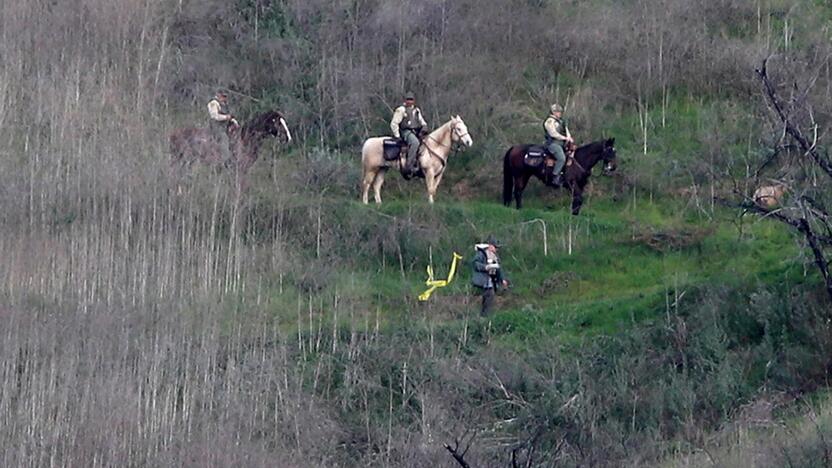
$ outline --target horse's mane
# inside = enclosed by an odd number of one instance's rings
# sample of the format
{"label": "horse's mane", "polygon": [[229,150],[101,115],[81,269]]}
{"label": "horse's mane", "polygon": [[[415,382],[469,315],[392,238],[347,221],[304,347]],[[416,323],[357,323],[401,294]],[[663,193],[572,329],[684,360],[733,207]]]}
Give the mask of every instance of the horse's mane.
{"label": "horse's mane", "polygon": [[248,136],[254,133],[268,132],[271,126],[273,121],[283,118],[282,114],[277,111],[271,110],[256,116],[244,125],[242,131],[243,136]]}
{"label": "horse's mane", "polygon": [[581,146],[577,148],[576,153],[581,152],[581,153],[603,151],[605,147],[606,140],[602,139],[602,140],[595,141]]}
{"label": "horse's mane", "polygon": [[446,122],[441,125],[440,125],[430,132],[429,131],[429,135],[437,134],[437,135],[442,131],[451,131],[445,127],[450,127],[450,126],[453,121],[453,119],[451,119]]}

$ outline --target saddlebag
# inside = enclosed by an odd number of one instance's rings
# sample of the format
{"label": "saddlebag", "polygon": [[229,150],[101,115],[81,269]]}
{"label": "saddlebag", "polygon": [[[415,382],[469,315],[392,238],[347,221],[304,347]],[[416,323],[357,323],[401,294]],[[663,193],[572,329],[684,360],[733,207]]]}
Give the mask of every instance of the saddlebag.
{"label": "saddlebag", "polygon": [[548,153],[543,146],[534,145],[529,147],[524,156],[524,164],[530,167],[536,168],[540,167],[547,158]]}
{"label": "saddlebag", "polygon": [[397,139],[392,138],[388,138],[383,141],[383,156],[386,161],[395,161],[399,160],[402,150],[405,145],[404,143]]}

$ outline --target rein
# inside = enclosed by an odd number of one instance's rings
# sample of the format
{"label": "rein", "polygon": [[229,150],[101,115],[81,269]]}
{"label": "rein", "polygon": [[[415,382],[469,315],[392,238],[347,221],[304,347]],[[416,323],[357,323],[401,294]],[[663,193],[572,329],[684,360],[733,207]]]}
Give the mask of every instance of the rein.
{"label": "rein", "polygon": [[584,172],[588,172],[586,169],[580,162],[577,158],[573,156],[572,159],[575,164]]}
{"label": "rein", "polygon": [[[437,153],[431,149],[428,145],[423,145],[428,152],[428,153],[437,158],[442,164],[442,168],[443,172],[447,164],[447,159],[442,157]],[[454,148],[453,133],[451,136],[451,142],[448,148],[453,150],[455,155],[459,150],[459,144]],[[434,142],[438,145],[444,147],[444,144],[436,139],[429,134],[426,138]],[[456,135],[461,139],[470,134],[467,132],[463,135]],[[449,132],[454,133],[454,126],[450,124]]]}
{"label": "rein", "polygon": [[[572,158],[574,162],[583,172],[588,173],[590,172],[591,168],[588,170],[584,167],[578,159],[577,157],[573,156],[573,158]],[[597,159],[594,165],[593,163],[593,166],[599,162],[600,161],[606,161],[604,158],[605,151],[602,151],[602,153],[598,160]]]}

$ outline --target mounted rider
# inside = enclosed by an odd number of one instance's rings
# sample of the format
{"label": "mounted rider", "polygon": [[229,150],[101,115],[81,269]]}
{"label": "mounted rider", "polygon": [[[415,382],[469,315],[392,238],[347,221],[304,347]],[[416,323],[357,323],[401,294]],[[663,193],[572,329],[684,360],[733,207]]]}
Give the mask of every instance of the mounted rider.
{"label": "mounted rider", "polygon": [[416,105],[416,99],[413,92],[406,92],[404,99],[404,103],[395,110],[390,124],[393,136],[404,140],[408,145],[408,153],[406,163],[401,173],[408,179],[419,171],[418,155],[421,141],[420,138],[422,131],[426,129],[427,124],[423,117],[422,112]]}
{"label": "mounted rider", "polygon": [[550,114],[544,123],[544,127],[546,138],[546,149],[555,159],[555,165],[553,171],[554,176],[553,185],[558,186],[563,185],[563,180],[562,171],[566,161],[566,155],[563,148],[568,144],[575,143],[563,117],[564,108],[559,104],[555,103],[550,108]]}
{"label": "mounted rider", "polygon": [[228,95],[222,90],[218,90],[213,98],[209,101],[207,106],[209,115],[211,132],[214,137],[216,142],[220,145],[223,160],[227,162],[231,160],[230,141],[228,133],[236,128],[240,125],[230,112],[228,106]]}

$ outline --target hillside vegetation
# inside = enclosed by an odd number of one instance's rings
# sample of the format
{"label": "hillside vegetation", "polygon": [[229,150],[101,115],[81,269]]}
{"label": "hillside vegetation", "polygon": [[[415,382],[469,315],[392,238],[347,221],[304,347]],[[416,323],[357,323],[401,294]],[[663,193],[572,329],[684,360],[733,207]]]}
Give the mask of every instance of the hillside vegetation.
{"label": "hillside vegetation", "polygon": [[[774,0],[494,1],[155,0],[24,1],[0,3],[0,251],[0,466],[699,466],[753,459],[758,466],[808,466],[829,451],[826,391],[830,344],[829,298],[804,238],[772,218],[735,208],[760,185],[783,180],[821,206],[829,201],[829,183],[772,119],[754,71],[767,56],[779,90],[812,107],[799,115],[817,125],[816,147],[825,154],[832,88],[828,65],[831,10],[824,2]],[[387,134],[390,109],[412,88],[433,127],[460,113],[474,138],[474,147],[453,155],[433,206],[421,184],[389,175],[382,206],[359,203],[360,145],[367,136]],[[541,121],[554,101],[565,103],[570,124],[580,143],[615,137],[619,170],[610,178],[596,172],[581,216],[568,214],[569,197],[532,182],[522,212],[501,204],[503,154],[510,144],[541,141]],[[291,146],[268,142],[241,192],[233,172],[194,164],[183,182],[171,178],[167,137],[175,128],[205,124],[204,105],[218,86],[232,89],[232,109],[244,120],[270,108],[283,111],[296,140]],[[496,314],[480,318],[478,298],[469,285],[473,245],[491,233],[506,243],[500,255],[513,286],[499,296]],[[464,256],[457,281],[419,303],[429,264],[444,278],[454,251]],[[779,420],[798,434],[793,443],[778,446]]]}

